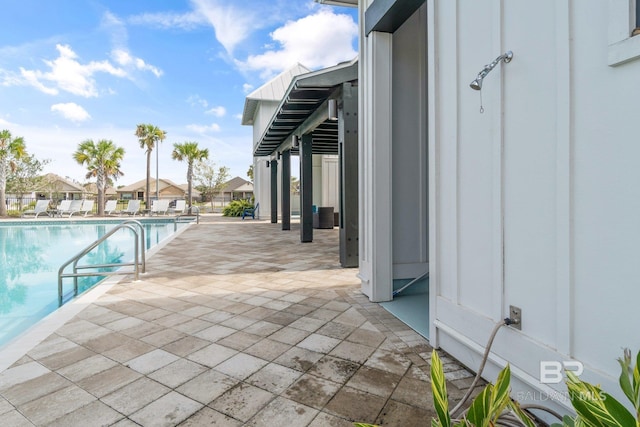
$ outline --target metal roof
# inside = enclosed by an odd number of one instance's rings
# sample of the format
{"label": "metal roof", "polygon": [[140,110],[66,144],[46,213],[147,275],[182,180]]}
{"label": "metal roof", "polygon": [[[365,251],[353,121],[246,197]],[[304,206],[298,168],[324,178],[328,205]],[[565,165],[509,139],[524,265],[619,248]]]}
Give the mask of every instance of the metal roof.
{"label": "metal roof", "polygon": [[[327,99],[337,96],[337,92],[343,83],[357,80],[358,68],[358,60],[354,60],[321,70],[296,76],[292,80],[283,98],[258,142],[254,151],[254,156],[270,156],[299,129],[304,129],[304,133],[311,133],[313,138],[313,154],[338,154],[338,122],[327,120]],[[298,152],[297,148],[291,148],[294,154]]]}

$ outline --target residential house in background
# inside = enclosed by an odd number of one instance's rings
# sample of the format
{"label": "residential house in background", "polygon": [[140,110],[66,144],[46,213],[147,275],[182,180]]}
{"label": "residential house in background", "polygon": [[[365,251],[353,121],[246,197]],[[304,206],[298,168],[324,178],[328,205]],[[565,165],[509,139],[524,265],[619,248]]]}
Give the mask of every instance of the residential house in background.
{"label": "residential house in background", "polygon": [[[187,184],[183,184],[179,185],[167,179],[159,179],[158,194],[160,199],[183,199],[187,197]],[[123,200],[145,200],[146,183],[146,179],[116,189],[118,199]],[[151,178],[150,185],[151,199],[156,199],[156,180]],[[199,200],[201,194],[195,188],[191,190],[194,201]]]}
{"label": "residential house in background", "polygon": [[235,177],[224,183],[220,195],[216,197],[216,201],[221,201],[226,203],[232,200],[244,200],[251,199],[254,194],[254,187],[251,182],[240,177]]}

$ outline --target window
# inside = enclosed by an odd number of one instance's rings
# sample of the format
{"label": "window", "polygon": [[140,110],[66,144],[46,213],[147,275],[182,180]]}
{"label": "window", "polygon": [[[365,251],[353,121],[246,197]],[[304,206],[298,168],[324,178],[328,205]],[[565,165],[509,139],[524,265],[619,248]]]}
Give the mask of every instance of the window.
{"label": "window", "polygon": [[640,0],[613,0],[608,3],[608,32],[609,36],[608,45],[608,64],[611,66],[618,66],[630,61],[640,58]]}

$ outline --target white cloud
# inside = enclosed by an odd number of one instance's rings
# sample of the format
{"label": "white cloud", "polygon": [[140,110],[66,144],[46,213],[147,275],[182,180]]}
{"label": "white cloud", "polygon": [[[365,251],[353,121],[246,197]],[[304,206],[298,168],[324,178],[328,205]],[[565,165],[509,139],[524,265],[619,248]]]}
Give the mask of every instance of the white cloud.
{"label": "white cloud", "polygon": [[163,73],[160,69],[154,66],[145,63],[145,61],[140,58],[134,57],[127,51],[122,49],[114,49],[112,52],[112,57],[120,66],[128,68],[134,68],[138,70],[145,71],[149,71],[155,75],[156,77],[160,77]]}
{"label": "white cloud", "polygon": [[226,109],[222,106],[218,106],[210,109],[205,112],[207,114],[211,114],[217,117],[224,117],[226,114]]}
{"label": "white cloud", "polygon": [[77,60],[78,56],[68,45],[57,44],[56,48],[59,53],[59,57],[52,61],[44,59],[44,63],[51,69],[48,71],[20,69],[24,83],[28,84],[47,94],[54,95],[58,94],[60,90],[84,97],[94,97],[98,95],[96,82],[93,76],[100,72],[109,74],[118,77],[126,77],[126,73],[123,69],[115,67],[107,61],[92,61],[83,65]]}
{"label": "white cloud", "polygon": [[219,132],[221,129],[219,125],[215,123],[212,124],[207,126],[208,125],[195,125],[197,124],[186,125],[187,129],[193,132],[200,134],[204,134],[212,132]]}
{"label": "white cloud", "polygon": [[135,25],[148,25],[166,29],[172,29],[179,28],[185,30],[190,30],[199,27],[207,22],[205,18],[201,14],[193,12],[181,14],[173,13],[146,13],[128,18],[128,22]]}
{"label": "white cloud", "polygon": [[351,16],[344,14],[336,14],[331,9],[323,8],[316,13],[297,20],[288,22],[271,33],[271,37],[278,47],[259,55],[250,55],[245,62],[237,62],[242,69],[261,71],[262,78],[268,78],[295,64],[300,63],[313,69],[328,67],[343,61],[355,58],[357,53],[353,48],[353,42],[358,34],[358,28]]}
{"label": "white cloud", "polygon": [[216,38],[225,49],[228,54],[232,54],[235,47],[241,42],[247,38],[257,25],[258,18],[253,10],[242,9],[228,2],[216,0],[192,0],[193,6],[197,13],[201,15],[214,27]]}
{"label": "white cloud", "polygon": [[244,83],[243,86],[243,91],[245,94],[249,94],[254,88],[254,86],[248,83]]}
{"label": "white cloud", "polygon": [[81,106],[75,103],[59,103],[51,106],[51,111],[59,113],[65,118],[74,122],[81,122],[90,119],[91,117],[87,111]]}
{"label": "white cloud", "polygon": [[187,100],[187,101],[191,106],[195,106],[199,105],[204,108],[208,108],[208,101],[202,98],[198,95],[191,95]]}

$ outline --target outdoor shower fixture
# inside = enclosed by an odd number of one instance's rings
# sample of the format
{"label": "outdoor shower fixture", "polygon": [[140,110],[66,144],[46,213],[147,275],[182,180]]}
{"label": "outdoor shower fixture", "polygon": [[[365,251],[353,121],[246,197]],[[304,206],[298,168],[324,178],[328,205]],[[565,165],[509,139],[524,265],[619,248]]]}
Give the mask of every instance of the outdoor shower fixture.
{"label": "outdoor shower fixture", "polygon": [[[476,78],[470,83],[470,87],[475,90],[481,91],[484,78],[502,61],[505,63],[509,63],[513,57],[513,51],[508,51],[498,57],[492,62],[489,64],[485,65],[483,69],[479,72]],[[482,105],[482,97],[481,102],[480,112],[483,113],[484,109]]]}

